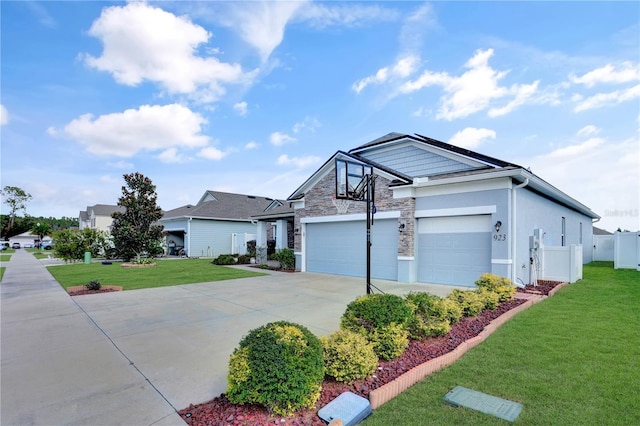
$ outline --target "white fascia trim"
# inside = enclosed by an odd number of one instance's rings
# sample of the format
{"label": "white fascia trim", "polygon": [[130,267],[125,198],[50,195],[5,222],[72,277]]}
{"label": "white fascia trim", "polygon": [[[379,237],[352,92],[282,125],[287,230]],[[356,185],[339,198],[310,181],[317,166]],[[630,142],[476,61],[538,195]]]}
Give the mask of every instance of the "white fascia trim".
{"label": "white fascia trim", "polygon": [[[357,221],[362,221],[366,220],[366,213],[361,213],[359,214],[351,214],[339,215],[325,216],[309,217],[301,218],[301,223],[321,223],[334,222]],[[391,211],[389,212],[382,212],[374,214],[374,220],[379,219],[391,219],[398,218],[402,215],[400,211]]]}
{"label": "white fascia trim", "polygon": [[297,256],[302,256],[302,252],[294,252],[294,255]]}
{"label": "white fascia trim", "polygon": [[511,259],[491,259],[491,263],[494,264],[502,264],[509,265],[513,264],[513,260]]}
{"label": "white fascia trim", "polygon": [[456,216],[476,215],[485,214],[491,214],[496,213],[497,210],[496,205],[489,205],[485,206],[478,206],[458,208],[437,209],[421,210],[415,211],[415,217],[418,218],[437,217]]}
{"label": "white fascia trim", "polygon": [[294,210],[302,209],[305,208],[305,200],[303,199],[299,200],[297,200],[292,202],[292,207],[293,205]]}
{"label": "white fascia trim", "polygon": [[415,257],[413,256],[398,256],[397,259],[399,261],[414,261],[415,259]]}

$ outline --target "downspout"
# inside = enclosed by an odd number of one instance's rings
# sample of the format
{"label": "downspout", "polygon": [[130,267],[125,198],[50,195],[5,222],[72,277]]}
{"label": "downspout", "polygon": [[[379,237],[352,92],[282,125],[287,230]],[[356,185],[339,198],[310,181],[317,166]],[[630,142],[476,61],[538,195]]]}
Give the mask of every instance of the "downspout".
{"label": "downspout", "polygon": [[190,257],[190,253],[191,253],[190,249],[191,243],[190,245],[191,235],[191,225],[192,217],[188,217],[187,228],[187,248],[186,253],[187,257]]}
{"label": "downspout", "polygon": [[517,274],[516,273],[517,267],[517,263],[516,253],[517,249],[516,234],[516,221],[517,216],[516,211],[517,207],[516,198],[516,190],[523,187],[527,186],[529,182],[528,176],[524,181],[524,182],[516,186],[512,186],[512,195],[511,199],[512,205],[511,212],[512,216],[511,221],[511,242],[512,246],[511,253],[512,262],[511,275],[511,280],[514,285],[516,285]]}

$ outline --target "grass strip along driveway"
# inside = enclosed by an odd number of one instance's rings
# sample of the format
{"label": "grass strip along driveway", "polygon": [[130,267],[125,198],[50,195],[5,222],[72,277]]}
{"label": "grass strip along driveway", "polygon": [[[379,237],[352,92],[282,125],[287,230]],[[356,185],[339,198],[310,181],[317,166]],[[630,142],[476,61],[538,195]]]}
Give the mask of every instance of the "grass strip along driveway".
{"label": "grass strip along driveway", "polygon": [[583,280],[562,289],[554,296],[524,311],[505,324],[483,343],[470,351],[452,366],[432,375],[376,410],[364,425],[498,425],[507,423],[494,417],[463,408],[455,408],[443,402],[443,396],[457,385],[462,386],[521,403],[525,406],[515,423],[530,425],[640,425],[640,273],[633,270],[613,270],[613,262],[595,262],[584,266]]}
{"label": "grass strip along driveway", "polygon": [[231,268],[212,264],[210,259],[177,259],[175,260],[157,260],[157,267],[139,268],[123,268],[117,261],[107,266],[100,263],[82,264],[72,264],[47,267],[49,271],[60,284],[65,288],[84,285],[93,280],[98,280],[103,285],[123,286],[123,290],[130,290],[159,287],[242,278],[264,275],[264,273]]}

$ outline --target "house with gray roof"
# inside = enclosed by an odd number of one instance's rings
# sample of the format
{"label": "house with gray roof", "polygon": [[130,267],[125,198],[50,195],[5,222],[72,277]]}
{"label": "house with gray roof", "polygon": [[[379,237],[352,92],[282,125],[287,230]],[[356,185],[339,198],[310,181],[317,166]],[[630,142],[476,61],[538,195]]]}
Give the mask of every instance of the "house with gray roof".
{"label": "house with gray roof", "polygon": [[193,257],[215,257],[221,254],[246,253],[246,241],[256,240],[257,222],[253,217],[273,210],[283,205],[283,201],[261,196],[231,193],[208,190],[203,195],[195,206],[190,204],[165,212],[160,222],[163,225],[170,254],[176,254],[183,248],[186,255]]}
{"label": "house with gray roof", "polygon": [[112,214],[116,212],[124,212],[125,208],[121,206],[102,204],[97,204],[92,206],[87,206],[86,211],[79,211],[79,229],[82,230],[86,228],[95,229],[110,232],[111,226],[113,222]]}
{"label": "house with gray roof", "polygon": [[527,284],[544,272],[541,247],[585,247],[578,262],[587,263],[592,260],[593,221],[600,217],[587,207],[522,166],[416,134],[391,133],[348,151],[337,151],[287,198],[294,208],[295,251],[297,268],[303,271],[319,272],[365,277],[367,237],[366,221],[367,202],[353,200],[362,187],[363,175],[376,176],[370,206],[374,219],[370,234],[371,277],[410,283],[417,282],[469,286],[483,273],[489,272],[510,278],[514,283]]}

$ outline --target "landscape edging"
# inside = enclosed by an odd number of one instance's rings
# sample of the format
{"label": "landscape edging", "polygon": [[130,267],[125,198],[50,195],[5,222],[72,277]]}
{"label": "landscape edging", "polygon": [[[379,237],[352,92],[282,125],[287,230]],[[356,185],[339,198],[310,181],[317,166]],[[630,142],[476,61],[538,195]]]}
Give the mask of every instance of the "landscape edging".
{"label": "landscape edging", "polygon": [[529,299],[517,307],[506,312],[502,315],[492,321],[476,336],[463,342],[452,351],[446,354],[428,361],[415,367],[392,381],[370,392],[369,397],[371,408],[375,409],[394,398],[405,390],[423,379],[427,376],[439,370],[452,364],[456,361],[469,350],[483,341],[503,324],[512,318],[520,312],[553,295],[560,288],[568,284],[564,283],[557,286],[549,292],[549,296],[537,296]]}

